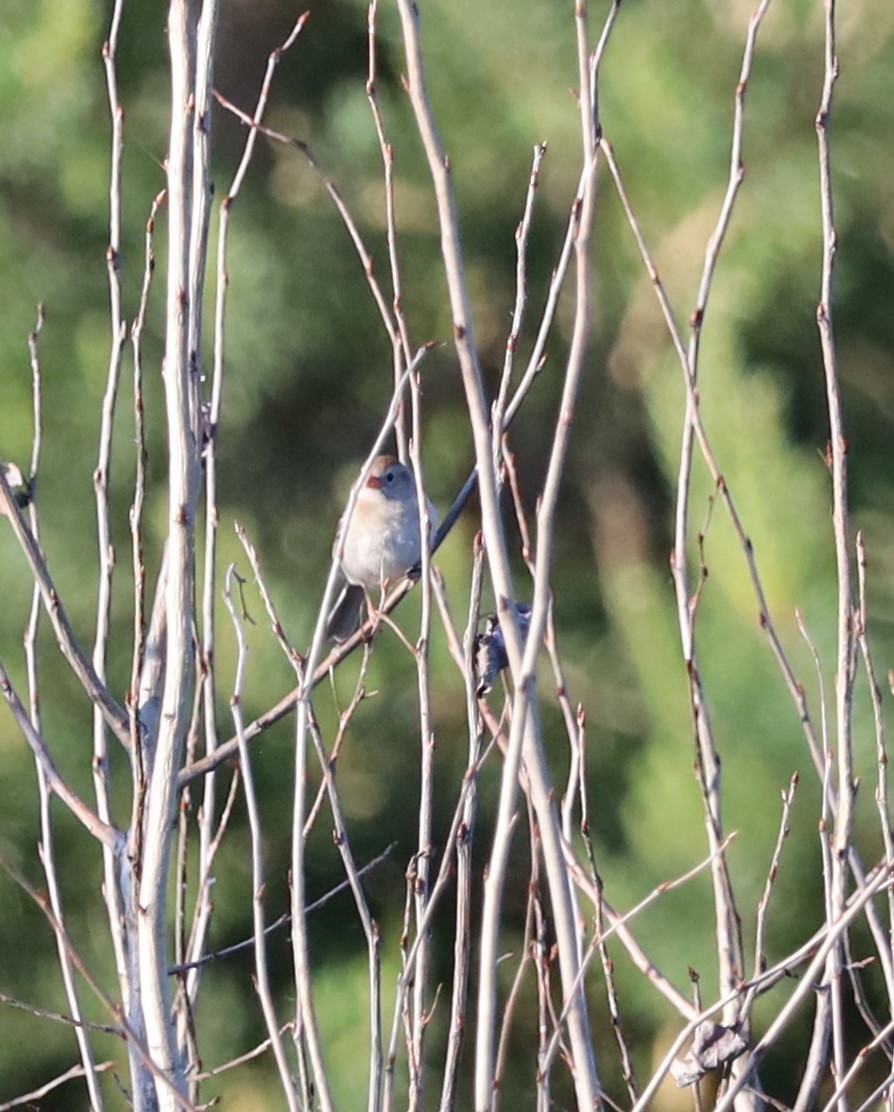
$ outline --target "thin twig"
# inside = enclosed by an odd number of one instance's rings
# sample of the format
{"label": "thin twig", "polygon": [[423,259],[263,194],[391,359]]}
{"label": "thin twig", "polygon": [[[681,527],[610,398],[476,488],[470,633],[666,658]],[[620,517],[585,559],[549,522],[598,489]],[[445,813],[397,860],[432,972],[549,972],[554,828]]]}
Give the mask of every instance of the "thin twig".
{"label": "thin twig", "polygon": [[[755,930],[753,974],[754,979],[764,971],[767,963],[764,949],[767,918],[770,899],[777,876],[784,843],[790,832],[789,824],[795,795],[800,779],[796,772],[791,778],[788,790],[782,792],[782,809],[779,828],[762,894],[758,903]],[[740,1014],[749,1017],[755,994],[750,993],[745,997],[740,1009]]]}
{"label": "thin twig", "polygon": [[[534,937],[534,913],[535,891],[533,883],[529,883],[525,915],[525,923],[520,946],[520,955],[514,976],[503,1006],[496,1051],[494,1072],[495,1088],[493,1102],[494,1112],[499,1112],[499,1101],[501,1085],[506,1073],[512,1028],[519,1005],[519,1000],[529,968],[534,960],[534,949],[537,944]],[[532,877],[537,864],[537,857],[532,857]]]}
{"label": "thin twig", "polygon": [[[377,94],[377,24],[378,0],[370,0],[368,11],[368,73],[366,90],[382,157],[384,180],[384,193],[387,243],[392,286],[392,303],[393,319],[396,327],[391,336],[393,356],[393,374],[395,387],[412,356],[412,351],[406,318],[403,309],[403,291],[398,252],[394,182],[394,148],[387,139]],[[406,421],[401,411],[395,423],[395,435],[399,459],[406,463],[407,453]]]}
{"label": "thin twig", "polygon": [[[837,644],[835,686],[835,750],[837,761],[837,798],[830,865],[828,912],[830,924],[840,915],[847,896],[847,854],[851,843],[855,789],[852,744],[852,710],[855,663],[853,590],[848,515],[847,474],[847,453],[832,315],[833,279],[837,237],[835,228],[829,130],[833,92],[838,72],[834,0],[824,0],[825,20],[823,88],[816,120],[823,238],[822,269],[817,319],[822,354],[830,434],[829,455],[832,483],[832,518],[837,580]],[[842,976],[843,946],[831,947],[823,979],[825,991],[820,993],[814,1042],[825,1050],[830,1024],[836,1077],[841,1080],[847,1073]],[[813,1084],[799,1093],[799,1101],[813,1104],[821,1074],[816,1069]],[[826,1013],[822,998],[829,996],[830,1017]],[[820,1064],[825,1058],[825,1052],[815,1056]],[[839,1110],[844,1112],[847,1102],[839,1101]]]}
{"label": "thin twig", "polygon": [[[425,915],[431,871],[433,810],[435,793],[434,762],[436,739],[432,721],[429,647],[431,631],[431,552],[429,543],[423,543],[421,555],[421,609],[419,633],[413,652],[417,676],[420,759],[420,786],[414,903],[417,930]],[[416,1112],[424,1106],[425,1033],[428,1021],[427,1009],[430,950],[428,935],[423,935],[416,957],[412,1005],[412,1056],[420,1065],[415,1086],[410,1087],[408,1112]],[[419,371],[410,376],[411,420],[410,456],[416,485],[417,505],[423,538],[429,539],[432,534],[422,468],[422,421]]]}
{"label": "thin twig", "polygon": [[[631,1051],[624,1034],[615,973],[615,963],[610,957],[607,944],[605,921],[606,907],[603,895],[603,883],[597,869],[592,839],[590,835],[586,759],[587,750],[586,715],[582,704],[578,704],[575,717],[576,723],[575,739],[579,752],[580,831],[589,865],[592,889],[596,896],[594,927],[597,938],[612,1029],[618,1048],[622,1073],[630,1102],[635,1103],[638,1096],[638,1089],[634,1073]],[[548,631],[547,642],[548,646],[555,634]]]}
{"label": "thin twig", "polygon": [[[104,1106],[92,1047],[83,1023],[81,1006],[72,963],[61,939],[57,934],[55,941],[64,989],[70,1008],[83,1071],[90,1100],[95,1112],[102,1112]],[[39,542],[39,522],[36,496],[41,457],[42,437],[42,381],[38,342],[44,323],[44,307],[39,304],[36,323],[28,338],[32,382],[33,412],[32,449],[28,482],[31,497],[28,507],[30,529]],[[44,870],[50,904],[57,921],[63,922],[62,894],[57,868],[52,817],[51,791],[40,761],[35,759],[38,788],[41,833],[39,854]],[[28,683],[31,723],[39,735],[42,728],[40,711],[38,663],[36,648],[41,610],[40,590],[34,584],[28,622],[23,639]]]}
{"label": "thin twig", "polygon": [[[254,935],[241,941],[204,955],[196,960],[173,966],[167,971],[172,975],[179,975],[193,968],[206,965],[249,948],[255,944]],[[335,886],[323,895],[309,904],[306,909],[308,914],[324,906],[341,893],[350,888],[350,881],[346,879]],[[391,855],[396,847],[397,843],[391,843],[388,847],[365,865],[358,869],[358,876],[362,877],[374,869]],[[287,912],[264,928],[265,934],[269,935],[287,925],[291,922],[291,916]]]}
{"label": "thin twig", "polygon": [[[252,161],[258,133],[255,127],[247,135],[242,155],[227,193],[220,204],[217,238],[217,278],[214,317],[213,366],[203,448],[205,488],[204,534],[200,639],[201,645],[201,705],[205,756],[213,755],[218,745],[217,701],[215,655],[215,607],[217,595],[218,476],[216,463],[225,373],[225,325],[229,279],[227,264],[231,215]],[[202,879],[198,891],[190,936],[189,967],[196,971],[201,968],[200,957],[213,911],[211,891],[213,860],[221,840],[223,819],[218,823],[215,776],[209,774],[204,780],[198,826],[198,871]],[[260,122],[266,109],[276,70],[284,54],[291,48],[307,21],[308,13],[303,13],[296,21],[286,39],[269,56],[252,120]],[[194,1005],[199,989],[199,973],[193,972],[185,985],[189,1000]],[[223,815],[228,817],[229,809],[225,806]]]}
{"label": "thin twig", "polygon": [[[109,189],[109,240],[106,256],[109,289],[110,347],[105,388],[101,405],[98,452],[93,477],[97,539],[98,582],[95,630],[92,661],[98,679],[105,685],[109,647],[113,578],[116,559],[112,541],[109,499],[113,437],[127,328],[122,302],[122,165],[124,146],[124,109],[119,97],[117,78],[117,47],[124,0],[115,0],[109,33],[102,50],[111,123],[111,147]],[[92,774],[98,814],[106,824],[113,821],[110,793],[111,773],[106,722],[100,707],[94,706]],[[103,858],[107,911],[119,978],[123,992],[127,991],[126,963],[123,934],[124,911],[115,874],[116,863],[110,847],[106,847]],[[132,751],[134,726],[128,716],[128,735]]]}
{"label": "thin twig", "polygon": [[[37,1089],[33,1090],[14,1099],[0,1104],[0,1112],[7,1112],[12,1109],[26,1105],[34,1106],[34,1103],[66,1082],[82,1076],[90,1076],[82,1065],[76,1064],[64,1073],[58,1076]],[[91,1063],[90,1072],[96,1074],[114,1068],[116,1063],[112,1061],[106,1061],[101,1063]],[[101,1103],[95,1107],[102,1107]]]}
{"label": "thin twig", "polygon": [[358,254],[369,287],[393,346],[400,344],[400,335],[395,325],[391,311],[374,273],[373,257],[366,247],[362,235],[334,181],[324,172],[311,147],[304,141],[258,123],[216,90],[214,94],[219,103],[245,125],[273,140],[291,147],[299,151],[318,175],[333,202]]}
{"label": "thin twig", "polygon": [[[195,1075],[195,1081],[199,1082],[210,1079],[247,1062],[253,1060],[266,1052],[270,1045],[269,1037],[250,1050],[216,1067],[202,1071]],[[280,1031],[281,1035],[292,1028],[292,1023],[283,1025]],[[248,945],[252,944],[253,940],[249,940]]]}
{"label": "thin twig", "polygon": [[4,666],[0,662],[0,690],[35,757],[39,762],[50,787],[94,838],[111,848],[119,846],[120,834],[114,827],[100,819],[69,785],[58,771],[47,743],[43,737],[33,726],[27,710],[21,700]]}
{"label": "thin twig", "polygon": [[[460,1058],[465,1030],[471,960],[472,882],[472,852],[477,812],[477,780],[474,774],[469,778],[456,837],[456,904],[453,945],[453,973],[450,1018],[441,1092],[440,1112],[452,1112],[455,1104],[460,1065]],[[484,555],[480,543],[475,543],[463,650],[448,606],[443,581],[434,576],[433,587],[451,651],[463,677],[466,699],[467,746],[467,768],[475,769],[480,759],[483,730],[477,708],[474,656],[484,570]]]}
{"label": "thin twig", "polygon": [[0,1003],[25,1011],[38,1018],[45,1019],[79,1029],[79,1028],[113,1036],[123,1037],[123,1030],[118,1026],[94,1022],[72,1015],[68,1015],[39,1007],[19,1000],[5,993],[0,992]]}
{"label": "thin twig", "polygon": [[[686,361],[687,397],[677,485],[674,544],[671,562],[683,656],[687,671],[695,729],[699,777],[707,813],[706,825],[709,843],[713,851],[724,837],[721,804],[721,769],[700,672],[690,594],[687,548],[693,450],[697,434],[698,399],[696,389],[701,336],[718,261],[744,174],[743,147],[745,94],[752,66],[758,31],[770,0],[762,0],[749,21],[739,78],[736,88],[728,183],[717,221],[707,245],[701,278],[693,312]],[[713,870],[717,949],[721,993],[731,988],[742,979],[744,969],[740,923],[726,859],[721,855],[714,859]],[[724,1015],[725,1022],[733,1022],[732,1013]]]}
{"label": "thin twig", "polygon": [[264,901],[266,887],[263,846],[264,842],[257,796],[247,745],[242,738],[243,720],[241,706],[248,649],[243,626],[233,601],[233,584],[235,577],[235,565],[230,565],[225,578],[224,601],[231,618],[237,641],[237,660],[231,704],[231,710],[237,734],[241,741],[241,769],[251,838],[252,904],[254,931],[255,983],[270,1041],[280,1078],[281,1088],[290,1112],[299,1112],[297,1097],[292,1081],[270,988],[267,965]]}
{"label": "thin twig", "polygon": [[[862,655],[873,711],[876,741],[877,782],[875,796],[886,857],[894,861],[894,837],[891,827],[889,795],[888,760],[881,690],[878,682],[868,637],[868,608],[866,596],[866,575],[868,562],[863,533],[858,531],[856,542],[859,603],[856,637]],[[888,892],[888,928],[886,939],[894,938],[894,893]],[[890,964],[883,962],[890,1011],[894,1014],[894,987],[889,976]]]}
{"label": "thin twig", "polygon": [[66,611],[50,574],[45,557],[24,518],[13,494],[3,468],[0,468],[0,510],[8,519],[28,564],[32,577],[39,588],[43,604],[54,630],[60,649],[77,677],[87,695],[100,710],[106,722],[126,749],[130,743],[128,715],[113,697],[106,686],[98,676],[92,663],[78,643]]}
{"label": "thin twig", "polygon": [[503,430],[505,426],[505,413],[516,353],[522,329],[527,298],[527,249],[541,167],[547,148],[546,142],[534,146],[531,171],[522,216],[517,226],[515,235],[516,249],[516,267],[515,302],[512,313],[512,325],[506,341],[503,366],[498,394],[492,413],[494,430]]}

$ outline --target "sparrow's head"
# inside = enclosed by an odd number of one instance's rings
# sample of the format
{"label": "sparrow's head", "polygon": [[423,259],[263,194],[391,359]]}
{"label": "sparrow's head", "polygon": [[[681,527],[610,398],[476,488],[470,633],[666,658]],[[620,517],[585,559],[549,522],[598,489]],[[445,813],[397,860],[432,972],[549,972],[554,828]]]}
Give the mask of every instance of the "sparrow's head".
{"label": "sparrow's head", "polygon": [[412,474],[408,468],[391,455],[383,455],[376,458],[366,483],[367,488],[376,491],[380,491],[386,498],[404,501],[415,498],[415,486]]}

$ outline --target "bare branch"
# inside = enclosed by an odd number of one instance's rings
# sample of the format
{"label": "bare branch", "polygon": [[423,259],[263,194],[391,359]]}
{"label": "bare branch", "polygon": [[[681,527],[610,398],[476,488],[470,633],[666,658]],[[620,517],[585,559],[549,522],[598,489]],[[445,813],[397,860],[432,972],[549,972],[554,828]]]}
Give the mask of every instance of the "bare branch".
{"label": "bare branch", "polygon": [[[85,1075],[85,1068],[78,1063],[62,1074],[36,1089],[10,1101],[0,1104],[0,1112],[2,1112],[25,1105],[31,1105],[66,1082]],[[93,1064],[91,1068],[94,1073],[103,1072],[114,1067],[115,1063],[111,1061],[106,1061],[101,1063]]]}
{"label": "bare branch", "polygon": [[60,648],[89,697],[100,710],[106,722],[127,749],[130,743],[128,715],[112,696],[78,643],[61,600],[57,592],[41,549],[24,519],[8,481],[4,469],[0,466],[0,512],[8,518],[21,547],[35,582],[39,588],[44,607],[52,624]]}

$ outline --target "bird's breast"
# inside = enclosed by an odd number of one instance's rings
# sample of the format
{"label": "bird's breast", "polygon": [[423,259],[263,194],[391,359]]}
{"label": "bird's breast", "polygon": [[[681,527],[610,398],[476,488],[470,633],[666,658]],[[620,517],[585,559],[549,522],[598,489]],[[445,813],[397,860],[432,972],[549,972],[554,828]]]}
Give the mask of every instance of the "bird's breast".
{"label": "bird's breast", "polygon": [[384,501],[382,505],[370,505],[358,499],[345,540],[342,569],[349,582],[371,589],[377,587],[386,579],[392,580],[403,575],[419,562],[421,555],[420,528],[415,504],[408,508],[397,502]]}

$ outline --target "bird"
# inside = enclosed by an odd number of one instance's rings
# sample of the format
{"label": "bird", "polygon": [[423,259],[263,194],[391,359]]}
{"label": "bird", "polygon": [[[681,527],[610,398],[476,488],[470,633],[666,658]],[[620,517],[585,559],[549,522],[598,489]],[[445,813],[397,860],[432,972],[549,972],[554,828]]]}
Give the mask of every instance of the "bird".
{"label": "bird", "polygon": [[[477,636],[474,643],[474,660],[476,680],[476,698],[482,698],[491,691],[499,673],[510,666],[504,631],[497,615],[490,615],[486,620],[486,628],[484,633]],[[532,612],[531,605],[526,603],[516,603],[516,616],[519,635],[523,644],[527,638]]]}
{"label": "bird", "polygon": [[[338,643],[347,640],[360,626],[364,600],[370,591],[380,589],[412,572],[420,563],[422,555],[422,535],[414,472],[391,455],[380,455],[374,460],[368,478],[359,492],[343,539],[344,522],[340,521],[333,552],[336,556],[341,549],[340,565],[346,584],[328,617],[326,631],[328,637]],[[437,514],[431,503],[427,502],[430,536],[437,523]]]}

